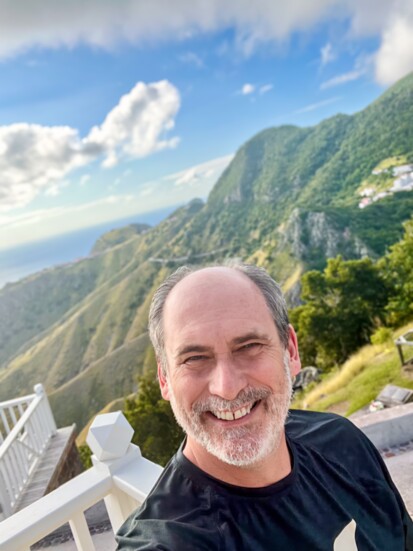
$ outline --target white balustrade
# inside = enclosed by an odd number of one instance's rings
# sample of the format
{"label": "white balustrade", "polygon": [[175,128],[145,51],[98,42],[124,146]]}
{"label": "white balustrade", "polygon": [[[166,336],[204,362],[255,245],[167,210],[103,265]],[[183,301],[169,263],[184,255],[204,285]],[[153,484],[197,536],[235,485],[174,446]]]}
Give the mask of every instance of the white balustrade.
{"label": "white balustrade", "polygon": [[0,523],[0,551],[28,551],[30,546],[63,524],[69,521],[77,549],[81,551],[96,551],[85,520],[84,511],[97,502],[104,499],[113,530],[115,533],[127,517],[145,498],[157,480],[162,470],[160,466],[143,458],[138,447],[130,443],[133,431],[121,412],[97,415],[89,430],[87,441],[94,455],[92,457],[93,467],[58,488],[44,497]]}
{"label": "white balustrade", "polygon": [[44,388],[39,384],[34,387],[34,394],[20,398],[0,403],[0,432],[1,436],[0,451],[0,519],[9,516],[15,511],[21,496],[28,484],[31,476],[48,445],[50,439],[56,432],[56,426]]}

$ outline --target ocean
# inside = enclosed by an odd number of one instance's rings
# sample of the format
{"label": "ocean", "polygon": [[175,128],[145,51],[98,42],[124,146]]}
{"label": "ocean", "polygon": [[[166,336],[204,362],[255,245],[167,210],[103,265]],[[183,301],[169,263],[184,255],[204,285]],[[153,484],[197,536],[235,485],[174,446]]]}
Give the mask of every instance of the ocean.
{"label": "ocean", "polygon": [[31,274],[42,270],[42,269],[69,262],[81,257],[87,256],[97,239],[104,233],[113,229],[122,227],[132,223],[144,223],[154,226],[167,217],[178,206],[174,206],[155,211],[105,223],[100,225],[79,230],[74,232],[53,237],[46,240],[39,241],[0,251],[0,290],[6,283],[17,281]]}

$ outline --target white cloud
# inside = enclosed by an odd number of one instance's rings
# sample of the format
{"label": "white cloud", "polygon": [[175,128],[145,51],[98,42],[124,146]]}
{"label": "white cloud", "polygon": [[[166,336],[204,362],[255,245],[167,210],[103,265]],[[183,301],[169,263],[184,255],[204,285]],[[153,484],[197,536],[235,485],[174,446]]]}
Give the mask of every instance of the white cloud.
{"label": "white cloud", "polygon": [[[87,137],[81,139],[76,129],[68,127],[51,127],[22,123],[0,127],[0,212],[27,205],[42,191],[52,196],[58,194],[65,176],[75,169],[103,156],[103,166],[108,167],[115,165],[120,157],[140,158],[165,148],[175,147],[178,142],[178,137],[166,138],[165,133],[173,128],[175,116],[180,106],[179,93],[173,85],[166,81],[149,84],[139,83],[127,94],[122,97],[117,105],[108,113],[103,124],[92,128]],[[83,184],[88,180],[80,179]]]}
{"label": "white cloud", "polygon": [[247,95],[252,94],[255,90],[255,86],[249,83],[247,83],[242,86],[241,93],[243,95]]}
{"label": "white cloud", "polygon": [[179,109],[180,103],[178,91],[167,80],[152,84],[138,83],[130,92],[122,97],[116,107],[107,115],[103,124],[92,128],[88,136],[84,141],[87,148],[100,149],[105,152],[106,158],[103,165],[109,167],[117,164],[119,156],[126,155],[137,158],[146,156],[155,151],[176,146],[179,138],[160,139],[164,132],[174,127],[174,117]]}
{"label": "white cloud", "polygon": [[320,51],[321,61],[321,65],[325,65],[329,63],[334,60],[336,56],[335,55],[333,51],[333,47],[332,47],[331,43],[327,43],[324,47],[322,47]]}
{"label": "white cloud", "polygon": [[[177,0],[168,4],[163,0],[108,2],[100,0],[72,0],[68,2],[57,2],[53,0],[20,0],[16,2],[0,0],[0,58],[16,55],[34,47],[57,48],[70,48],[83,43],[97,48],[112,49],[125,42],[136,44],[148,40],[184,40],[197,34],[233,29],[235,37],[235,46],[247,55],[251,55],[259,45],[271,41],[284,41],[296,32],[305,31],[329,20],[349,21],[352,37],[376,36],[380,42],[376,63],[376,77],[380,82],[389,83],[413,68],[411,38],[413,31],[413,1],[407,0],[295,0],[286,4],[280,0],[257,0],[253,3],[249,0]],[[321,54],[323,63],[328,63],[333,53],[328,43]]]}
{"label": "white cloud", "polygon": [[266,93],[267,93],[273,89],[273,85],[271,84],[264,84],[266,85],[262,85],[259,89],[259,93],[262,95]]}
{"label": "white cloud", "polygon": [[60,2],[53,0],[39,0],[35,3],[30,0],[15,2],[0,0],[1,19],[0,24],[0,56],[14,55],[35,46],[53,48],[66,47],[71,48],[78,44],[85,44],[107,49],[113,48],[125,41],[136,43],[149,39],[184,39],[192,36],[197,32],[208,32],[235,27],[237,45],[247,53],[254,49],[257,43],[268,40],[286,38],[292,31],[307,28],[321,19],[341,0],[296,0],[287,4],[274,0],[256,0],[253,4],[248,0],[229,0],[225,2],[218,0],[177,0],[169,4],[162,0],[152,0],[148,2],[125,0],[121,2],[103,2],[99,0]]}
{"label": "white cloud", "polygon": [[91,154],[80,147],[81,141],[76,130],[68,127],[45,127],[23,123],[0,127],[0,172],[2,176],[0,180],[0,210],[7,210],[16,206],[21,206],[30,203],[40,191],[48,188],[59,181],[72,170],[89,162],[92,158]]}
{"label": "white cloud", "polygon": [[383,35],[383,39],[375,60],[375,72],[378,82],[385,85],[391,84],[408,73],[413,70],[413,17],[407,19],[395,18]]}
{"label": "white cloud", "polygon": [[332,103],[339,101],[343,97],[339,96],[341,97],[335,97],[331,98],[315,103],[311,104],[299,109],[294,112],[296,114],[300,114],[308,112],[314,111]]}
{"label": "white cloud", "polygon": [[320,89],[322,90],[341,85],[351,81],[357,80],[366,73],[364,69],[355,69],[355,70],[336,76],[324,82],[320,85]]}
{"label": "white cloud", "polygon": [[[231,28],[235,30],[235,44],[248,56],[263,42],[285,40],[294,32],[310,29],[315,25],[328,19],[349,19],[353,36],[379,36],[380,42],[376,64],[376,77],[379,82],[389,83],[413,69],[411,38],[413,30],[413,2],[409,0],[311,0],[297,0],[286,4],[278,0],[257,0],[253,3],[248,0],[176,0],[168,5],[162,0],[153,0],[149,3],[130,0],[119,2],[103,2],[99,0],[60,2],[53,0],[22,0],[15,2],[0,0],[0,36],[0,57],[15,55],[36,46],[51,48],[68,47],[83,44],[110,49],[123,42],[137,43],[147,40],[185,39],[199,32],[210,32]],[[332,49],[328,43],[321,55],[323,64],[331,60]]]}

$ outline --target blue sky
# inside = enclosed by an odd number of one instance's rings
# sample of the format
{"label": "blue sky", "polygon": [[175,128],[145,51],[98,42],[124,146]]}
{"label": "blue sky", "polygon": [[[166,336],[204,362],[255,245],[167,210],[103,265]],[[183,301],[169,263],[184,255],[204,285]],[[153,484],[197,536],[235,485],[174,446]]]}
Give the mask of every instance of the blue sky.
{"label": "blue sky", "polygon": [[168,3],[161,0],[113,0],[12,2],[0,0],[0,210],[0,250],[129,216],[187,202],[194,197],[206,197],[239,146],[263,128],[285,124],[309,126],[337,113],[353,113],[365,107],[399,78],[413,70],[413,2],[409,0],[325,0],[257,1],[177,0]]}

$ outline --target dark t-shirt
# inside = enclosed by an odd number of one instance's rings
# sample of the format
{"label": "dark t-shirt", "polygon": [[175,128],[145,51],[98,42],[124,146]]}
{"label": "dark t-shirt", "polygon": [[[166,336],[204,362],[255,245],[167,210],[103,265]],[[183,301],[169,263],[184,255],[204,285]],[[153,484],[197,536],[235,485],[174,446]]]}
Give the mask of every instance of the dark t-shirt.
{"label": "dark t-shirt", "polygon": [[413,551],[413,524],[378,452],[368,439],[349,421],[336,415],[302,411],[291,411],[286,426],[287,441],[292,460],[292,471],[287,477],[272,485],[260,488],[244,488],[225,483],[210,476],[195,466],[179,450],[166,467],[156,485],[141,508],[129,517],[118,533],[118,550],[151,550],[260,551],[267,550],[310,551],[333,551],[335,539],[353,519],[357,526],[355,538],[358,549],[364,551]]}

